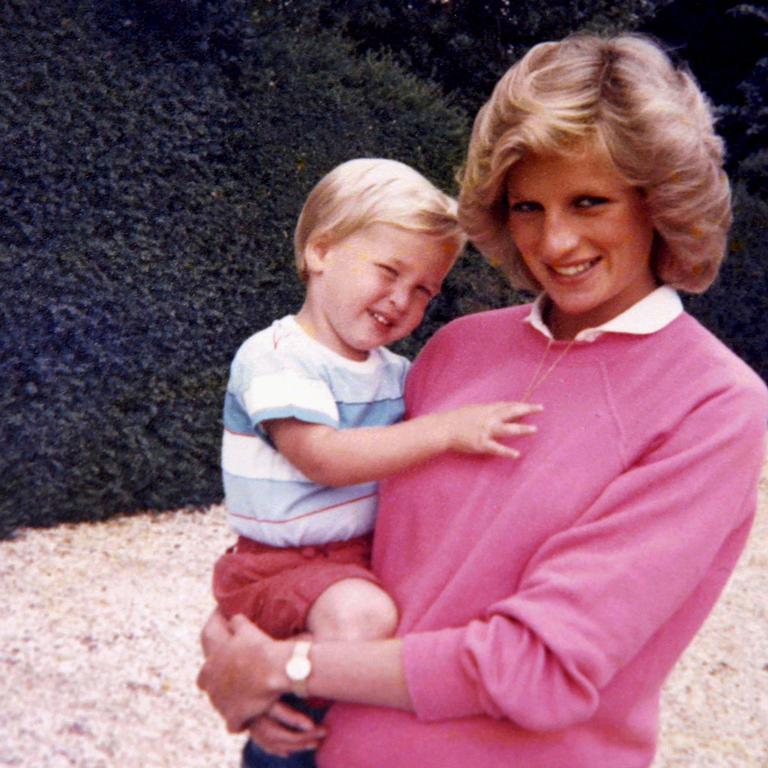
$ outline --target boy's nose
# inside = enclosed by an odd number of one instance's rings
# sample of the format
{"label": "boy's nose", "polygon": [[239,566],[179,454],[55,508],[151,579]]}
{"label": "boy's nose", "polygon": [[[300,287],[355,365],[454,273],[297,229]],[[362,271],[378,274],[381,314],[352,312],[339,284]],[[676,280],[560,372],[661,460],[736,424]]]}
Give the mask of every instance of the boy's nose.
{"label": "boy's nose", "polygon": [[399,285],[395,285],[390,292],[389,299],[392,305],[400,311],[402,311],[407,306],[408,302],[409,293],[407,286]]}

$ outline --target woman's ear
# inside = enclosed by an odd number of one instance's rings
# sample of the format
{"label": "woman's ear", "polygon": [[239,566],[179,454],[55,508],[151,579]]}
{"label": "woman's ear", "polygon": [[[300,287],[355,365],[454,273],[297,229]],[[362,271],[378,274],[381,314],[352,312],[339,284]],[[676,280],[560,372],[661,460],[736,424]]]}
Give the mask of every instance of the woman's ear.
{"label": "woman's ear", "polygon": [[311,237],[306,244],[304,252],[304,258],[306,269],[309,274],[319,274],[324,270],[328,254],[332,244],[330,236],[326,233],[320,233]]}

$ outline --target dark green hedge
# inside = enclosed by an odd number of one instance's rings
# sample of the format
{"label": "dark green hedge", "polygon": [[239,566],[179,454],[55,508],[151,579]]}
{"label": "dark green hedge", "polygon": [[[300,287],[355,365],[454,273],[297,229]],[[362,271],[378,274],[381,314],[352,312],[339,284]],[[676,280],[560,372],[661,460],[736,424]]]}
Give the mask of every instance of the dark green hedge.
{"label": "dark green hedge", "polygon": [[633,0],[623,3],[600,0],[561,0],[555,3],[457,0],[448,4],[422,0],[403,3],[396,0],[272,0],[265,4],[270,13],[304,34],[328,24],[342,28],[359,52],[390,51],[410,69],[435,82],[471,115],[484,102],[500,73],[532,44],[544,39],[557,39],[580,28],[606,32],[638,29],[659,38],[675,57],[688,62],[716,107],[719,129],[728,143],[727,168],[739,189],[736,199],[736,217],[728,258],[717,283],[705,295],[685,299],[688,307],[768,380],[768,345],[765,337],[768,284],[765,254],[768,250],[768,223],[763,202],[768,194],[767,107],[768,59],[765,46],[768,18],[757,4],[720,0],[702,4],[700,0]]}
{"label": "dark green hedge", "polygon": [[[299,307],[303,291],[292,270],[291,238],[295,217],[311,184],[337,163],[355,156],[390,156],[410,163],[448,189],[467,140],[468,117],[386,58],[356,54],[339,34],[316,29],[308,35],[263,12],[251,20],[252,0],[49,0],[9,0],[0,6],[0,199],[0,372],[1,444],[0,539],[22,526],[102,519],[118,513],[212,503],[221,497],[218,461],[221,406],[229,362],[240,341],[275,317]],[[696,312],[766,377],[766,203],[741,191],[731,256],[716,288],[689,303]],[[453,273],[421,330],[402,350],[413,353],[438,325],[457,315],[506,303],[516,298],[479,259],[467,257]],[[764,174],[765,158],[754,157],[743,166],[748,183]]]}
{"label": "dark green hedge", "polygon": [[390,52],[410,70],[437,83],[473,115],[486,99],[501,74],[532,45],[543,40],[561,38],[579,29],[602,30],[635,29],[670,0],[560,0],[544,3],[539,0],[452,0],[448,2],[427,0],[264,0],[264,12],[275,15],[298,30],[311,30],[320,27],[340,28],[354,43],[358,52]]}
{"label": "dark green hedge", "polygon": [[[433,92],[384,59],[355,59],[341,39],[329,33],[303,39],[251,21],[249,2],[29,2],[6,2],[0,11],[0,133],[2,137],[0,237],[2,427],[0,536],[20,526],[105,518],[116,513],[210,503],[221,497],[218,463],[221,406],[228,365],[239,342],[276,316],[299,307],[302,293],[292,269],[291,234],[302,200],[313,183],[336,163],[357,156],[391,156],[409,162],[446,187],[461,156],[466,119]],[[432,324],[499,299],[504,291],[481,267],[467,265],[467,279],[478,286],[477,298],[461,296],[454,286],[434,309]]]}
{"label": "dark green hedge", "polygon": [[733,350],[744,359],[768,382],[768,269],[768,201],[748,192],[745,184],[736,184],[734,198],[735,222],[730,236],[729,251],[716,282],[705,294],[685,298],[687,308]]}

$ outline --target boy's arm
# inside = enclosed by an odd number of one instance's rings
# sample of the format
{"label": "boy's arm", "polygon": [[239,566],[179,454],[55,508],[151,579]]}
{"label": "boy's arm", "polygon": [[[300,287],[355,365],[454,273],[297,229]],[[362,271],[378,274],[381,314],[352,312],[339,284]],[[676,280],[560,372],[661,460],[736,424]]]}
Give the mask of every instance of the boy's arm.
{"label": "boy's arm", "polygon": [[343,486],[382,479],[447,451],[483,454],[516,458],[520,452],[500,442],[504,439],[530,434],[536,430],[535,426],[515,422],[521,417],[541,411],[541,406],[514,402],[499,402],[491,404],[473,405],[445,412],[430,414],[391,425],[340,430],[324,425],[313,424],[290,418],[266,421],[263,425],[280,452],[311,481],[328,486]]}

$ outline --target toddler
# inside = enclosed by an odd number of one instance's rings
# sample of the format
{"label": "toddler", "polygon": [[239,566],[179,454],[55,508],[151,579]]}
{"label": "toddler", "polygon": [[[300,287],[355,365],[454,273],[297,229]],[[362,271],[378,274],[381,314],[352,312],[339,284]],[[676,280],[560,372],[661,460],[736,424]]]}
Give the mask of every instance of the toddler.
{"label": "toddler", "polygon": [[243,613],[276,639],[306,631],[325,639],[376,639],[394,634],[398,609],[368,568],[377,494],[375,481],[449,450],[514,458],[519,453],[501,440],[531,433],[535,428],[515,420],[540,408],[520,403],[480,404],[403,422],[403,388],[410,361],[385,348],[414,331],[466,242],[456,220],[456,203],[409,166],[388,159],[357,159],[336,167],[315,186],[305,203],[295,231],[295,259],[306,288],[305,302],[298,313],[281,318],[247,340],[235,354],[225,400],[222,466],[229,522],[240,538],[218,561],[214,573],[214,594],[225,616]]}

